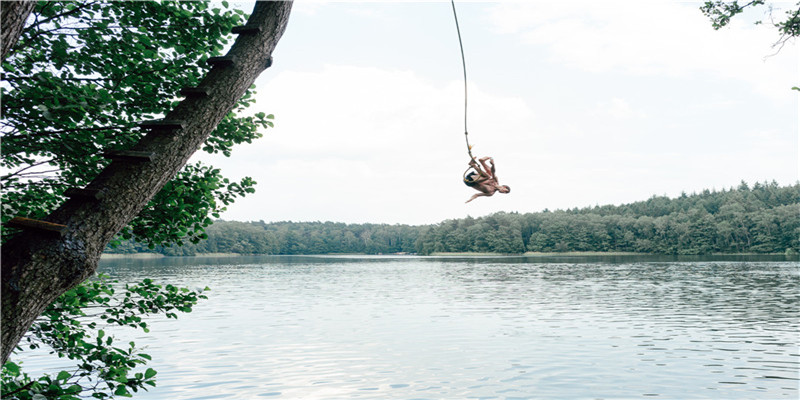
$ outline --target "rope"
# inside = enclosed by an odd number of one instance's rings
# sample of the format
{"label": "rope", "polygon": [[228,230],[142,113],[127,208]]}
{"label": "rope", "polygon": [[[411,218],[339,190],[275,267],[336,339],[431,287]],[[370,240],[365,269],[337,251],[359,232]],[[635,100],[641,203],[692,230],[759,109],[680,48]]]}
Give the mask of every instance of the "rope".
{"label": "rope", "polygon": [[474,158],[471,152],[471,146],[469,142],[467,124],[467,104],[468,106],[467,97],[467,82],[466,67],[465,58],[462,40],[460,32],[456,10],[454,0],[451,0],[451,3],[457,32],[458,36],[460,49],[461,53],[463,74],[464,84],[464,134],[470,160],[474,159]]}

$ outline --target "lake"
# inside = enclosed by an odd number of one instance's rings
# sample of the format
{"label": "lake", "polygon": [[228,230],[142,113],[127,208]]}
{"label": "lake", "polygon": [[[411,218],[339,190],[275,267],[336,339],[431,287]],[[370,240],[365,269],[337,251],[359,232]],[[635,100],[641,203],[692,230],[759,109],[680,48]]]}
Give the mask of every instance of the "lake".
{"label": "lake", "polygon": [[[151,335],[137,332],[131,336],[153,356],[150,366],[158,371],[158,386],[133,398],[150,399],[369,398],[392,399],[653,398],[798,399],[800,263],[781,257],[678,258],[674,257],[526,257],[256,256],[223,258],[181,258],[102,261],[101,270],[125,282],[147,278],[192,288],[209,286],[208,299],[200,302],[191,314],[181,314],[178,320],[153,319]],[[53,368],[53,362],[37,355],[26,362],[27,368]]]}

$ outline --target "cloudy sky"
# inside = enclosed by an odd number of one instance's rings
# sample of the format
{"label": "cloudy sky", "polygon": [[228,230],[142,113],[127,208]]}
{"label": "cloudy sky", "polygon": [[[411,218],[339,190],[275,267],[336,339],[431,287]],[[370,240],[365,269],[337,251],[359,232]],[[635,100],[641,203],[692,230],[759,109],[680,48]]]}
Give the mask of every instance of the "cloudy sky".
{"label": "cloudy sky", "polygon": [[275,63],[257,79],[258,100],[254,110],[275,114],[275,126],[254,144],[237,147],[231,158],[202,156],[196,158],[220,166],[229,177],[252,176],[258,183],[257,192],[229,207],[224,220],[319,221],[426,224],[502,211],[530,212],[640,201],[655,195],[671,196],[765,180],[787,185],[798,181],[798,94],[800,46],[791,42],[775,54],[776,29],[752,21],[769,18],[762,9],[734,20],[732,26],[715,32],[694,3],[669,1],[595,1],[456,2],[466,57],[469,101],[468,127],[474,154],[494,156],[501,183],[512,186],[512,192],[463,204],[474,192],[460,182],[468,160],[463,131],[463,81],[457,37],[450,2],[317,2],[300,0],[295,3],[288,27],[274,55]]}

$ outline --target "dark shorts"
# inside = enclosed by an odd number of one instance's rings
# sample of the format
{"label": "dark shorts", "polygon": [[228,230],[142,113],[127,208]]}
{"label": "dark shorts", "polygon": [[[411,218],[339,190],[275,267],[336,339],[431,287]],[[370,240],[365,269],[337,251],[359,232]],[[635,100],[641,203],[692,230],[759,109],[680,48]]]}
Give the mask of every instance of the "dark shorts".
{"label": "dark shorts", "polygon": [[479,176],[476,172],[472,171],[467,174],[464,178],[464,182],[467,186],[471,187],[475,186],[476,182],[475,181]]}

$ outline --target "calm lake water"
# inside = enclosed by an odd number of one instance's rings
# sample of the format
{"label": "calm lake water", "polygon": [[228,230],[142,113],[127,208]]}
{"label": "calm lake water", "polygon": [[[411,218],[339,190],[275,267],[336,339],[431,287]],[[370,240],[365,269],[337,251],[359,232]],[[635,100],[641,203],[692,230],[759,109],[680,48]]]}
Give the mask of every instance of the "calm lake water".
{"label": "calm lake water", "polygon": [[[131,336],[153,356],[152,367],[158,370],[158,387],[134,397],[144,399],[368,398],[391,399],[634,398],[797,399],[799,395],[800,262],[777,258],[711,260],[695,259],[613,257],[596,258],[552,257],[466,258],[328,256],[324,257],[271,257],[195,258],[104,261],[100,269],[125,282],[144,278],[191,287],[211,286],[208,299],[177,320],[154,320],[151,334],[135,333]],[[31,357],[25,366],[53,368],[43,357]]]}

